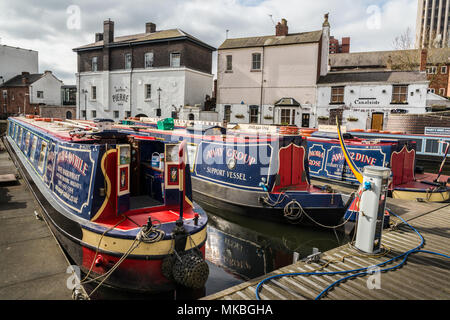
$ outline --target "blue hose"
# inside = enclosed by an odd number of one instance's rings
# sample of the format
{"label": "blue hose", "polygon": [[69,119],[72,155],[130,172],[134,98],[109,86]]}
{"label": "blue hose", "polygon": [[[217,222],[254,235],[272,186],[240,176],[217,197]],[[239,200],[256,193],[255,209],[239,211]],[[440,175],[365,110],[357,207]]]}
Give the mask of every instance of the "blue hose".
{"label": "blue hose", "polygon": [[370,268],[383,266],[391,262],[399,259],[403,257],[405,258],[397,265],[378,271],[383,272],[392,270],[401,267],[406,261],[409,255],[416,253],[424,253],[436,255],[444,257],[449,259],[450,256],[445,254],[424,250],[419,250],[424,244],[425,241],[423,237],[414,227],[407,223],[404,219],[393,213],[390,213],[404,222],[407,225],[420,237],[421,241],[420,245],[415,248],[408,251],[387,261],[381,263],[374,266],[363,268],[351,270],[338,271],[332,272],[319,272],[321,273],[314,272],[292,273],[281,274],[272,276],[262,280],[263,281],[259,282],[256,288],[256,296],[257,300],[261,300],[259,294],[260,287],[266,282],[270,280],[287,276],[327,275],[335,275],[342,274],[355,273],[340,279],[336,281],[331,284],[320,293],[314,300],[318,300],[333,287],[342,282],[349,279],[368,274],[368,269]]}

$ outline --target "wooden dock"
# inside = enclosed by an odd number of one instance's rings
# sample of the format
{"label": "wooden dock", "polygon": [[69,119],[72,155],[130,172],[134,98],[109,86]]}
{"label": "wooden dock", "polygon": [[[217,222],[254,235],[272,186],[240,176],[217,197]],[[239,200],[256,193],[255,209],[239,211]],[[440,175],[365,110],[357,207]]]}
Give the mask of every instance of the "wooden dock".
{"label": "wooden dock", "polygon": [[[379,289],[368,289],[369,275],[361,276],[347,280],[337,285],[320,298],[324,300],[445,300],[450,299],[450,260],[443,257],[421,253],[417,253],[409,256],[406,263],[399,268],[379,274],[380,278]],[[398,256],[420,245],[421,241],[420,237],[406,225],[402,224],[391,230],[384,230],[382,237],[382,244],[391,251],[382,257],[371,257],[358,253],[348,245],[337,248],[324,253],[319,261],[315,263],[298,262],[261,277],[203,298],[203,300],[256,300],[256,287],[262,280],[275,275],[290,273],[303,273],[314,272],[325,265],[319,272],[334,272],[344,270],[353,270],[374,266]],[[419,231],[426,241],[422,249],[450,255],[450,204],[422,203],[389,199],[388,204],[391,209]],[[333,275],[287,276],[267,281],[259,290],[260,300],[314,300],[327,286],[348,275]],[[403,259],[399,259],[381,267],[386,269],[400,263]],[[401,222],[398,218],[391,219]],[[334,261],[327,265],[327,261]]]}
{"label": "wooden dock", "polygon": [[69,263],[59,245],[44,220],[36,218],[44,216],[38,204],[10,158],[0,138],[0,175],[10,175],[10,179],[5,179],[0,185],[0,300],[67,300],[72,299],[72,291],[67,288],[66,282],[71,275],[66,273]]}

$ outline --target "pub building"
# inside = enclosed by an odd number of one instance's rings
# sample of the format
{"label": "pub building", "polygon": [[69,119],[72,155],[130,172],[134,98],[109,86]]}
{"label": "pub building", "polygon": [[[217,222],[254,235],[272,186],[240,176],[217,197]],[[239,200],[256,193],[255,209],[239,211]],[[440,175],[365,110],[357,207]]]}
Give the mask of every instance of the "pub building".
{"label": "pub building", "polygon": [[318,125],[336,125],[336,116],[348,130],[357,129],[367,130],[372,129],[381,131],[386,129],[386,125],[390,114],[422,114],[426,113],[427,91],[429,82],[425,73],[417,71],[382,71],[370,72],[333,72],[321,77],[318,82],[317,113]]}
{"label": "pub building", "polygon": [[148,117],[172,117],[177,118],[185,106],[203,105],[206,95],[211,96],[213,91],[212,54],[216,49],[180,29],[157,30],[154,23],[145,23],[145,33],[115,37],[114,32],[114,22],[110,20],[105,20],[103,33],[96,33],[95,42],[72,49],[77,53],[78,65],[78,71],[76,75],[77,87],[77,117],[81,119],[109,118],[116,120],[137,116]]}

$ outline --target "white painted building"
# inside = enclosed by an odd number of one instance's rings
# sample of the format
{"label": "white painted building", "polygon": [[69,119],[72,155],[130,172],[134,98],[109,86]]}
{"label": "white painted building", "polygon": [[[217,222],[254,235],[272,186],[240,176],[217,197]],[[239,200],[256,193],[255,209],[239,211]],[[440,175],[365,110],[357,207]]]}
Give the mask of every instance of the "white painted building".
{"label": "white painted building", "polygon": [[219,120],[224,120],[231,123],[278,124],[294,124],[300,127],[310,127],[315,121],[315,115],[313,111],[316,105],[317,83],[319,76],[328,74],[328,64],[330,27],[327,14],[322,30],[300,33],[289,33],[286,19],[276,25],[276,35],[234,39],[228,39],[218,48],[217,104],[216,109],[219,115]]}
{"label": "white painted building", "polygon": [[55,77],[51,71],[45,71],[39,79],[29,85],[30,104],[41,104],[55,106],[61,106],[61,87],[64,83],[62,81]]}
{"label": "white painted building", "polygon": [[317,112],[318,119],[316,126],[323,124],[335,125],[335,117],[339,117],[348,130],[357,129],[372,129],[383,130],[390,114],[399,113],[421,114],[426,112],[427,102],[427,91],[429,82],[425,72],[379,71],[373,72],[341,72],[331,73],[319,79],[317,95]]}
{"label": "white painted building", "polygon": [[184,113],[182,109],[186,106],[204,105],[206,95],[212,96],[213,86],[213,76],[211,72],[212,60],[212,53],[215,49],[181,30],[177,29],[156,31],[156,25],[147,22],[145,33],[121,37],[114,37],[114,23],[108,20],[104,22],[104,32],[96,35],[96,43],[74,49],[78,54],[78,71],[76,75],[78,92],[77,105],[77,117],[82,119],[107,118],[117,120],[135,116],[150,117],[176,117],[181,118]]}
{"label": "white painted building", "polygon": [[0,84],[9,80],[14,77],[23,72],[27,72],[31,74],[38,74],[38,53],[37,51],[8,46],[6,45],[0,45]]}

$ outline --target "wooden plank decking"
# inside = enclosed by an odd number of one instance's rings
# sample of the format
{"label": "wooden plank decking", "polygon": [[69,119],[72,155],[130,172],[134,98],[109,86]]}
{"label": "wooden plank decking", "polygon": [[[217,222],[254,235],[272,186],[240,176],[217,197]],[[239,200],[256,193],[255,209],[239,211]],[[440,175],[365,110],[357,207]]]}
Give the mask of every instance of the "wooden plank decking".
{"label": "wooden plank decking", "polygon": [[[380,289],[368,289],[367,283],[369,276],[353,278],[339,284],[321,298],[327,300],[445,300],[450,298],[450,260],[440,256],[418,253],[409,256],[407,263],[400,268],[380,274]],[[337,261],[326,266],[321,272],[332,272],[365,268],[379,264],[417,247],[421,242],[420,237],[406,225],[402,223],[398,228],[384,232],[382,238],[382,244],[391,250],[386,256],[377,258],[361,255],[347,245],[326,252],[318,263],[308,264],[301,262],[282,268],[265,276],[250,281],[203,298],[205,300],[256,300],[255,290],[260,281],[270,276],[279,274],[313,272],[330,260]],[[425,244],[422,249],[446,254],[450,254],[450,204],[433,204],[404,202],[390,199],[389,203],[401,212],[402,217],[406,220],[421,233],[425,240]],[[335,281],[345,277],[345,275],[330,275],[316,276],[291,276],[273,279],[265,283],[259,292],[261,300],[309,300],[314,299],[327,287]],[[396,265],[403,260],[399,259],[381,268],[386,268]]]}

